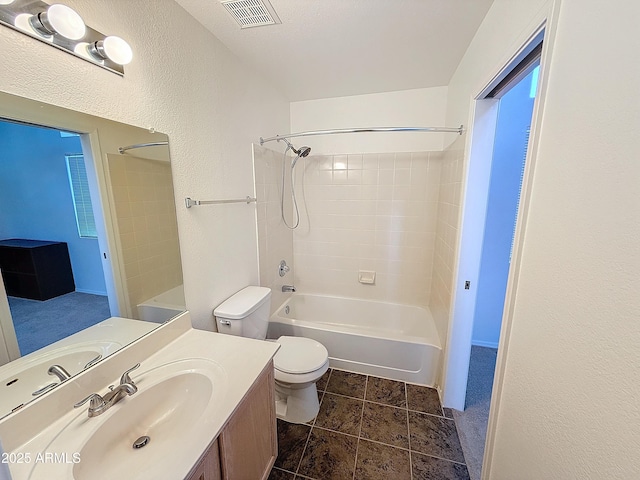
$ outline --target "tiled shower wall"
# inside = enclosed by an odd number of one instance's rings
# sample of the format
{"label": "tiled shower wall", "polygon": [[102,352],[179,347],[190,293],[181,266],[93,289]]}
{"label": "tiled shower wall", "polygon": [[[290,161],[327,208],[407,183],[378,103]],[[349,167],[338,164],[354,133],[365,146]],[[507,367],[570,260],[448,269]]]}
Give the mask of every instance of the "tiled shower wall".
{"label": "tiled shower wall", "polygon": [[182,284],[182,272],[170,161],[166,162],[139,158],[131,155],[108,155],[109,171],[116,214],[119,235],[123,256],[129,302],[133,316],[137,318],[137,304]]}
{"label": "tiled shower wall", "polygon": [[442,169],[438,201],[437,224],[434,258],[433,278],[431,288],[431,301],[430,308],[444,349],[447,338],[447,329],[451,312],[451,306],[455,260],[457,253],[457,240],[459,232],[459,221],[461,209],[461,195],[464,153],[464,137],[460,137],[442,153]]}
{"label": "tiled shower wall", "polygon": [[[422,152],[420,153],[311,156],[299,161],[304,168],[296,168],[296,187],[300,209],[300,227],[293,232],[293,243],[296,287],[304,292],[361,298],[416,305],[429,306],[436,238],[442,152]],[[363,284],[359,282],[359,271],[375,271],[375,285]]]}
{"label": "tiled shower wall", "polygon": [[[283,154],[260,146],[253,145],[255,185],[257,200],[257,218],[259,257],[260,285],[268,287],[272,289],[271,312],[275,311],[285,300],[289,294],[282,293],[281,288],[283,284],[294,284],[293,247],[293,234],[284,224],[281,219],[280,206],[280,197],[282,178],[282,168]],[[281,278],[278,273],[278,266],[281,260],[285,260],[292,270]],[[291,201],[285,198],[285,206],[286,212],[291,213]],[[286,176],[285,182],[290,181],[290,177]]]}

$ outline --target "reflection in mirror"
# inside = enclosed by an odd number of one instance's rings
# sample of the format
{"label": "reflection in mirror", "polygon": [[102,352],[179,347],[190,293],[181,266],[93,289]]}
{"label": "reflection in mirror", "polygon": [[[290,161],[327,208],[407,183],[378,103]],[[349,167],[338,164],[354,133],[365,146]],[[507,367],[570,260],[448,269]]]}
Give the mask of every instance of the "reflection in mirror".
{"label": "reflection in mirror", "polygon": [[[185,309],[169,149],[166,135],[0,93],[0,274],[0,365],[0,417],[49,391],[67,378],[90,367],[109,354],[145,334]],[[119,147],[132,147],[121,153]]]}
{"label": "reflection in mirror", "polygon": [[167,148],[158,146],[166,155],[166,161],[133,156],[137,151],[129,150],[125,155],[107,154],[109,173],[124,265],[124,271],[127,288],[129,308],[134,318],[161,323],[184,310],[184,297],[182,287],[182,276],[171,169]]}

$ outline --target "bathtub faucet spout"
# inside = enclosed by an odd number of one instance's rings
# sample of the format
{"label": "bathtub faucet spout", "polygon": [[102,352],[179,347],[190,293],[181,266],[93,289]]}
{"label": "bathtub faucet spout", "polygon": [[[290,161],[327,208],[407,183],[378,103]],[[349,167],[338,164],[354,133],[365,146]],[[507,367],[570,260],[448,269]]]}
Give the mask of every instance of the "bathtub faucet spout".
{"label": "bathtub faucet spout", "polygon": [[283,285],[282,288],[282,292],[285,293],[292,293],[296,292],[296,290],[294,286],[292,285]]}

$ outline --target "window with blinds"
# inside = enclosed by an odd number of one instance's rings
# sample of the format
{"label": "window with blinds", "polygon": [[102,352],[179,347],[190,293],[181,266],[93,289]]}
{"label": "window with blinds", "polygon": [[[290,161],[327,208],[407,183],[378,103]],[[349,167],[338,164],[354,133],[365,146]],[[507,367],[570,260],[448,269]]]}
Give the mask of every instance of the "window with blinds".
{"label": "window with blinds", "polygon": [[96,228],[85,165],[83,154],[65,155],[72,196],[79,235],[82,238],[97,238]]}
{"label": "window with blinds", "polygon": [[517,201],[516,206],[517,204],[518,208],[516,212],[516,216],[514,222],[509,257],[509,261],[511,261],[515,239],[515,235],[519,209],[521,197],[524,174],[526,163],[526,156],[529,142],[530,134],[530,125],[526,131],[526,136],[524,145],[524,149],[522,157],[522,166],[520,175]]}

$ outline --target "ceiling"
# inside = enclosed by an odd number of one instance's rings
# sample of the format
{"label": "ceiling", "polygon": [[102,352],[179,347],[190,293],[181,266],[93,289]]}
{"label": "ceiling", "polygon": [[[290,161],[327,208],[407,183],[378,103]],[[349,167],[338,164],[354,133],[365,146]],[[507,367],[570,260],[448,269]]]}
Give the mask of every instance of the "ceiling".
{"label": "ceiling", "polygon": [[175,0],[239,57],[269,79],[292,101],[316,99],[448,85],[456,68],[493,0],[271,0],[271,4],[281,20],[281,24],[241,29],[218,0]]}

